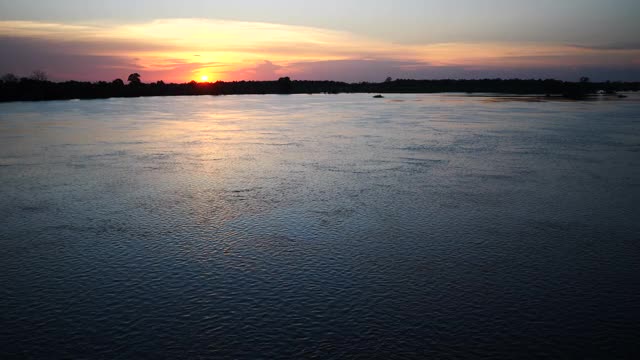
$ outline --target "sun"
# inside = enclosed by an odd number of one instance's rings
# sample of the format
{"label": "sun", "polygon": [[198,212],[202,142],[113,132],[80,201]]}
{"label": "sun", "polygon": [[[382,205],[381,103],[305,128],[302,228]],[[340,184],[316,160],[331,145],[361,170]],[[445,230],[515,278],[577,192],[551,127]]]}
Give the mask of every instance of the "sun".
{"label": "sun", "polygon": [[202,75],[204,76],[201,76],[201,81],[203,82],[207,82],[209,79],[210,78],[206,75]]}

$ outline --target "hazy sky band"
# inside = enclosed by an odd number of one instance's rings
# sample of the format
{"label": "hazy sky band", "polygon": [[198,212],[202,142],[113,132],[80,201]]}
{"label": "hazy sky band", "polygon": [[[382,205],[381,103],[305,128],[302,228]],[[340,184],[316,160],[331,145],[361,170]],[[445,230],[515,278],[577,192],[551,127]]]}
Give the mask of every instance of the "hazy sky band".
{"label": "hazy sky band", "polygon": [[301,79],[331,79],[351,81],[379,81],[387,76],[424,78],[461,77],[552,77],[570,79],[583,75],[612,80],[640,80],[640,26],[635,17],[640,11],[640,2],[623,0],[605,2],[588,0],[542,1],[355,1],[255,1],[239,0],[228,2],[190,0],[178,3],[167,1],[0,1],[0,45],[14,56],[0,60],[0,72],[28,73],[35,68],[45,69],[56,79],[100,80],[126,76],[127,71],[141,71],[145,80],[186,81],[206,75],[211,79],[269,79],[286,74]]}

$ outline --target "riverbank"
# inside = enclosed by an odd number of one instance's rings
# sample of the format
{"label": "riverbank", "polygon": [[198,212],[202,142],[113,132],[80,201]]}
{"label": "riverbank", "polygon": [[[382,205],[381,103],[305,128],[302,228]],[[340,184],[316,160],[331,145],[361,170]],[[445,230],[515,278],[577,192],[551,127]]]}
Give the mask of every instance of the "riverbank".
{"label": "riverbank", "polygon": [[520,94],[548,96],[559,96],[575,99],[583,99],[600,91],[612,94],[622,91],[640,91],[640,82],[611,82],[601,83],[567,82],[556,80],[505,80],[499,79],[477,80],[398,80],[379,83],[350,83],[331,81],[293,81],[288,78],[282,78],[276,81],[245,81],[205,83],[194,82],[179,84],[159,82],[151,83],[133,83],[126,85],[120,80],[109,82],[79,82],[75,81],[61,82],[39,81],[25,78],[15,82],[0,82],[0,102],[114,98],[158,96],[286,94],[355,93],[475,93]]}

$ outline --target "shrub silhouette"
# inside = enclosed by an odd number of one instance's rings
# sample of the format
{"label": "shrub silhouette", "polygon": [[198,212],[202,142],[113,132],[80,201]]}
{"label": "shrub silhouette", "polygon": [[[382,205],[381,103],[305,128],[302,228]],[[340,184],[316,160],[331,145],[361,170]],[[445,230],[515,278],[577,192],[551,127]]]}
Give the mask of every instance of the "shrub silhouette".
{"label": "shrub silhouette", "polygon": [[8,73],[1,77],[0,79],[1,81],[5,83],[15,83],[19,81],[18,77],[15,75],[11,73]]}
{"label": "shrub silhouette", "polygon": [[40,81],[48,81],[48,78],[47,73],[41,70],[36,70],[34,71],[33,71],[30,77],[31,80]]}

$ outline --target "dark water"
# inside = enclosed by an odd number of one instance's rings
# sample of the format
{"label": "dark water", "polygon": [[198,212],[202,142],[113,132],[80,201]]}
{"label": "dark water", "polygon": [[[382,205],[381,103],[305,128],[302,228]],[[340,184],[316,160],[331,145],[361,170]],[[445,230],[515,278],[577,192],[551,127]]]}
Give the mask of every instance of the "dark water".
{"label": "dark water", "polygon": [[0,104],[0,333],[2,358],[288,358],[640,358],[640,97],[595,102],[545,102],[501,101],[488,97],[428,95],[393,95],[381,100],[365,95],[262,96],[153,98]]}

